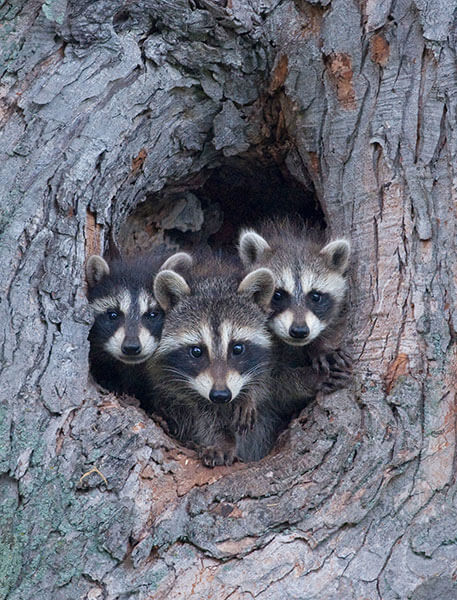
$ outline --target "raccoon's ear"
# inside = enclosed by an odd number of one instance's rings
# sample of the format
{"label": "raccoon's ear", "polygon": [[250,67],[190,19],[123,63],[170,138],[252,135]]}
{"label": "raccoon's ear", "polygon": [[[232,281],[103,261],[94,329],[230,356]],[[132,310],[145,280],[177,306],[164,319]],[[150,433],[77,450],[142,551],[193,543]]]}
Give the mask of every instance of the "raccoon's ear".
{"label": "raccoon's ear", "polygon": [[261,259],[265,254],[271,250],[270,246],[264,238],[252,230],[246,230],[241,233],[239,243],[239,255],[242,262],[245,267],[249,268],[257,261]]}
{"label": "raccoon's ear", "polygon": [[86,266],[86,279],[89,287],[93,287],[99,283],[103,277],[110,275],[110,269],[108,264],[101,256],[97,255],[91,255],[87,261]]}
{"label": "raccoon's ear", "polygon": [[345,239],[338,239],[329,243],[321,250],[320,254],[323,255],[329,268],[340,273],[344,273],[348,266],[350,253],[350,243]]}
{"label": "raccoon's ear", "polygon": [[168,270],[179,271],[177,272],[187,269],[191,267],[193,263],[193,259],[191,255],[185,252],[177,252],[168,258],[161,266],[159,270],[160,271]]}
{"label": "raccoon's ear", "polygon": [[171,308],[181,299],[190,294],[190,289],[187,283],[183,277],[177,273],[171,270],[163,270],[158,273],[154,281],[154,295],[157,301],[163,310],[167,311]]}
{"label": "raccoon's ear", "polygon": [[275,286],[274,278],[272,273],[269,269],[263,268],[259,268],[246,275],[239,285],[238,289],[238,293],[243,293],[249,295],[261,308],[266,309],[268,308],[274,292]]}

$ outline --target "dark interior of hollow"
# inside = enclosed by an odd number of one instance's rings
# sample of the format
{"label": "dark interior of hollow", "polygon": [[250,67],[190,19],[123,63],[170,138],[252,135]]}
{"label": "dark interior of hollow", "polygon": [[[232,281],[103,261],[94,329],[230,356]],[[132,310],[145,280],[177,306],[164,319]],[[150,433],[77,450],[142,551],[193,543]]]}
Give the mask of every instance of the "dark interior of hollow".
{"label": "dark interior of hollow", "polygon": [[[244,227],[254,227],[265,218],[279,218],[283,217],[300,218],[308,222],[310,226],[322,229],[326,228],[325,218],[312,185],[300,183],[291,174],[283,163],[262,163],[249,157],[233,157],[188,178],[168,185],[161,192],[148,195],[127,217],[117,233],[117,241],[122,254],[127,255],[150,250],[163,245],[172,250],[191,250],[201,245],[208,245],[214,249],[222,249],[235,253],[240,229]],[[307,173],[303,173],[300,178],[306,182],[309,178]]]}
{"label": "dark interior of hollow", "polygon": [[162,192],[148,196],[126,219],[118,234],[119,245],[127,254],[150,249],[158,245],[164,245],[173,249],[192,250],[195,246],[207,244],[216,249],[223,248],[234,252],[239,231],[244,226],[254,226],[264,219],[288,216],[301,218],[307,221],[314,227],[325,228],[325,219],[312,186],[306,187],[293,178],[284,164],[269,163],[263,165],[256,161],[233,157],[219,166],[203,171],[189,179],[167,187]]}

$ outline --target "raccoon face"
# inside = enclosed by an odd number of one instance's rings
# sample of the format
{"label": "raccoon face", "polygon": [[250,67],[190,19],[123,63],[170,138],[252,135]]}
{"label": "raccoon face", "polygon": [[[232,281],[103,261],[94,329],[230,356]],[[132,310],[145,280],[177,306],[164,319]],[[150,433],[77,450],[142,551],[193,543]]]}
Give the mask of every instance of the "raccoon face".
{"label": "raccoon face", "polygon": [[164,368],[176,376],[191,389],[198,393],[203,398],[215,404],[225,404],[235,399],[255,378],[265,366],[268,357],[271,342],[266,330],[262,331],[246,325],[240,326],[227,320],[218,323],[202,322],[196,327],[182,328],[163,338],[159,352],[162,356]]}
{"label": "raccoon face", "polygon": [[168,312],[158,354],[165,373],[169,373],[170,381],[198,394],[202,398],[214,404],[227,404],[233,400],[254,381],[267,366],[270,354],[271,340],[265,325],[266,317],[261,307],[269,304],[274,286],[273,275],[266,269],[259,269],[246,276],[239,285],[237,292],[224,288],[224,283],[206,283],[203,291],[193,293],[183,278],[171,271],[159,273],[155,283],[155,293],[163,308]]}
{"label": "raccoon face", "polygon": [[134,292],[127,289],[122,289],[107,297],[95,299],[91,304],[95,314],[95,320],[90,335],[90,340],[94,341],[115,359],[127,364],[138,364],[145,361],[152,356],[158,345],[163,324],[163,312],[157,304],[152,295],[145,290]]}
{"label": "raccoon face", "polygon": [[331,294],[323,291],[316,281],[311,287],[310,291],[305,290],[297,292],[297,288],[288,291],[280,281],[281,287],[276,289],[271,303],[273,314],[270,323],[271,330],[280,338],[287,343],[298,346],[303,346],[316,339],[327,326],[334,313],[335,301]]}
{"label": "raccoon face", "polygon": [[252,231],[247,231],[241,234],[239,250],[241,259],[247,268],[264,264],[273,272],[275,279],[275,290],[271,302],[272,315],[269,324],[271,329],[282,341],[295,346],[305,346],[317,338],[328,326],[337,315],[345,296],[347,284],[345,274],[349,262],[350,246],[348,241],[344,239],[334,240],[309,256],[297,256],[297,250],[292,246],[273,250],[262,236]]}
{"label": "raccoon face", "polygon": [[129,287],[127,282],[109,282],[110,270],[108,264],[100,256],[91,256],[87,265],[87,279],[89,286],[93,287],[104,281],[106,288],[100,289],[98,294],[94,291],[90,300],[90,305],[94,312],[95,319],[89,335],[89,339],[93,347],[102,349],[115,359],[127,364],[139,364],[151,357],[158,345],[163,324],[163,312],[157,303],[152,293],[143,288]]}

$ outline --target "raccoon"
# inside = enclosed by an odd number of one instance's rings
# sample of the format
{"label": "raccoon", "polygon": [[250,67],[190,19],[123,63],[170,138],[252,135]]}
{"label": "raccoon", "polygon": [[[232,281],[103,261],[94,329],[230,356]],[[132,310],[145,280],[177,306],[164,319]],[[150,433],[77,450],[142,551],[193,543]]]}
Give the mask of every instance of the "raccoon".
{"label": "raccoon", "polygon": [[143,408],[148,408],[147,403],[149,396],[148,379],[145,370],[145,365],[157,348],[163,325],[164,315],[153,294],[153,286],[155,275],[159,269],[186,268],[191,264],[191,256],[185,253],[177,253],[166,259],[163,251],[153,255],[145,255],[130,259],[117,258],[108,264],[101,256],[95,255],[90,256],[86,264],[87,296],[95,317],[94,322],[89,334],[90,348],[89,358],[91,372],[95,380],[101,385],[112,392],[136,396],[143,404]]}
{"label": "raccoon", "polygon": [[253,230],[245,230],[241,232],[239,243],[239,255],[246,269],[269,268],[275,276],[275,289],[270,306],[272,313],[268,324],[276,339],[275,348],[276,366],[274,375],[278,392],[282,399],[282,404],[291,414],[303,407],[305,400],[313,396],[319,391],[329,392],[347,385],[351,370],[351,359],[340,347],[344,330],[346,311],[347,271],[350,253],[350,243],[345,239],[325,240],[323,233],[310,230],[301,222],[293,223],[288,219],[279,223],[265,222],[258,233]]}
{"label": "raccoon", "polygon": [[166,315],[162,337],[151,372],[159,401],[154,410],[168,422],[171,433],[181,441],[197,447],[203,464],[209,467],[232,464],[236,456],[242,460],[257,460],[268,452],[274,440],[275,426],[263,406],[270,395],[269,376],[271,352],[271,338],[266,325],[267,317],[265,311],[271,300],[274,288],[273,276],[268,269],[257,269],[244,277],[229,265],[213,257],[199,262],[199,269],[187,281],[176,272],[164,270],[157,275],[154,285],[154,295]]}

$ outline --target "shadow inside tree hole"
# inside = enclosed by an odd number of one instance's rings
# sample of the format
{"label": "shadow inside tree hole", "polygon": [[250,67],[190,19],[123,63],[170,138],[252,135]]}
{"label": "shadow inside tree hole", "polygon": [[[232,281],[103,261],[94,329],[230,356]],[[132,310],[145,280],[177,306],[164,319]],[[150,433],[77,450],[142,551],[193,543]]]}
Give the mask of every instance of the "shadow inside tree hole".
{"label": "shadow inside tree hole", "polygon": [[[244,227],[255,227],[265,218],[280,218],[286,216],[303,219],[312,227],[326,229],[326,222],[311,181],[306,171],[299,173],[300,181],[293,177],[284,162],[277,163],[272,160],[259,161],[258,156],[245,155],[223,159],[220,163],[178,182],[169,185],[159,192],[145,194],[145,199],[125,218],[115,237],[122,254],[126,256],[164,246],[171,250],[185,250],[190,252],[198,247],[208,245],[214,249],[221,249],[236,254],[239,231]],[[273,453],[280,451],[284,443],[284,437],[280,437]],[[288,427],[285,421],[281,430]]]}
{"label": "shadow inside tree hole", "polygon": [[[172,249],[191,250],[196,247],[207,244],[216,249],[223,248],[230,252],[235,252],[238,235],[241,228],[247,226],[254,227],[265,218],[300,217],[314,227],[326,228],[325,219],[311,183],[300,184],[290,173],[284,163],[278,164],[271,162],[262,163],[249,157],[230,157],[216,167],[206,169],[184,181],[168,186],[158,193],[146,194],[145,200],[128,216],[118,232],[118,244],[127,255],[162,245]],[[310,180],[305,172],[304,181]]]}

